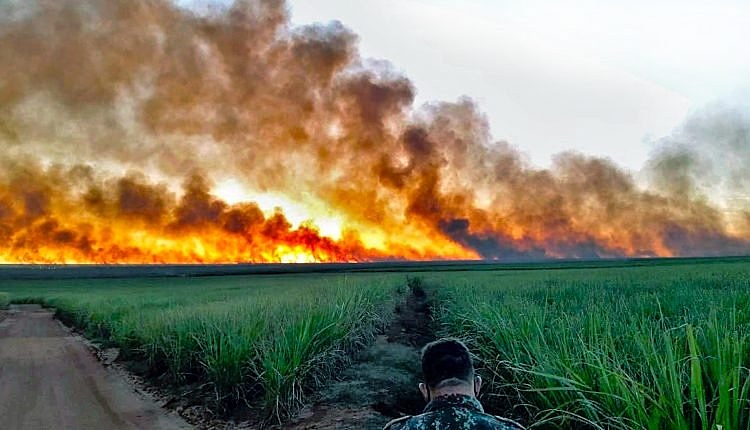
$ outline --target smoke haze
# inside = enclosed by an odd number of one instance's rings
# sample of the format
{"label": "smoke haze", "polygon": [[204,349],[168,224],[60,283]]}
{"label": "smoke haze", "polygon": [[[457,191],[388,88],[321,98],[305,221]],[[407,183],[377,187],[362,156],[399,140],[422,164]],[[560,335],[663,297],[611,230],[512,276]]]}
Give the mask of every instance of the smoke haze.
{"label": "smoke haze", "polygon": [[[646,167],[650,188],[640,187],[630,173],[610,161],[570,151],[558,155],[549,169],[532,167],[511,143],[492,141],[487,121],[470,98],[413,108],[415,86],[384,62],[362,61],[357,50],[357,36],[338,22],[291,28],[286,3],[278,0],[238,1],[231,6],[194,13],[167,1],[43,0],[0,2],[0,132],[0,260],[8,262],[178,262],[351,261],[390,259],[524,259],[747,254],[750,250],[750,215],[747,190],[750,186],[750,118],[728,108],[714,107],[690,117],[673,135],[663,139]],[[214,193],[218,183],[234,180],[251,193],[280,195],[291,201],[312,202],[306,222],[292,223],[282,209],[268,213],[254,199],[229,205]],[[322,234],[316,223],[321,207],[340,222],[340,234],[333,238]]]}

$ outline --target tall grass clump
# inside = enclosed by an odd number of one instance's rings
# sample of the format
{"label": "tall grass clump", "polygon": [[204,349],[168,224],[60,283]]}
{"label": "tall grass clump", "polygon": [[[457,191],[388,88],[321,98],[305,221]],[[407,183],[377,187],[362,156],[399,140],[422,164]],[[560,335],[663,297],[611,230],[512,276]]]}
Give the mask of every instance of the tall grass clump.
{"label": "tall grass clump", "polygon": [[465,338],[476,352],[484,372],[490,375],[490,396],[484,399],[495,408],[524,418],[538,428],[649,429],[748,429],[750,425],[750,318],[746,306],[750,282],[744,268],[736,272],[694,272],[685,274],[674,270],[609,271],[608,276],[594,273],[561,273],[546,280],[524,275],[481,285],[457,284],[443,289],[444,305],[437,314],[445,333]]}
{"label": "tall grass clump", "polygon": [[371,341],[377,330],[384,322],[385,309],[381,306],[385,298],[375,300],[367,293],[344,294],[338,293],[339,297],[334,301],[318,298],[306,303],[297,303],[283,310],[286,320],[282,319],[270,331],[274,337],[262,345],[264,350],[261,356],[262,381],[265,389],[265,402],[276,419],[280,419],[290,414],[304,403],[305,386],[321,386],[346,360],[352,353]]}

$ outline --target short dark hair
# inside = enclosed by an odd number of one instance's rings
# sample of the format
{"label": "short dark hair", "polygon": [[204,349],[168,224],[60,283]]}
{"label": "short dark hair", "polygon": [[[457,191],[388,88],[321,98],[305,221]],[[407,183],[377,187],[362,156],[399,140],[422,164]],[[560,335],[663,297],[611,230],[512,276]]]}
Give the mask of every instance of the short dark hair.
{"label": "short dark hair", "polygon": [[427,344],[422,350],[421,357],[422,372],[425,382],[429,387],[434,388],[438,387],[444,381],[461,382],[471,382],[474,375],[474,366],[468,350],[464,343],[457,339],[453,338],[444,338]]}

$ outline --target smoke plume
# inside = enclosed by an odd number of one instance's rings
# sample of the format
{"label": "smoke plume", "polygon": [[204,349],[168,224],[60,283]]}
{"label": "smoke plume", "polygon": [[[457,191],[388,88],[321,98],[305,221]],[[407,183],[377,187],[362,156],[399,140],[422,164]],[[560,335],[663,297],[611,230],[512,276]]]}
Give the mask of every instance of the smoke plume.
{"label": "smoke plume", "polygon": [[[185,262],[350,261],[393,259],[521,259],[744,254],[750,252],[750,214],[746,200],[750,181],[750,119],[722,108],[693,117],[662,143],[647,167],[651,187],[640,187],[630,173],[608,160],[570,152],[558,155],[549,169],[533,168],[510,143],[492,141],[487,122],[473,101],[437,102],[415,110],[413,84],[384,63],[364,62],[358,54],[356,35],[337,22],[292,28],[285,3],[280,0],[239,1],[198,14],[165,0],[32,0],[0,2],[0,215],[0,262]],[[230,204],[215,193],[218,183],[234,180],[251,194],[280,196],[310,207],[306,222],[292,222],[281,208],[269,212],[252,198]],[[340,223],[337,235],[321,233],[319,217],[332,215]],[[727,199],[708,198],[719,188]]]}

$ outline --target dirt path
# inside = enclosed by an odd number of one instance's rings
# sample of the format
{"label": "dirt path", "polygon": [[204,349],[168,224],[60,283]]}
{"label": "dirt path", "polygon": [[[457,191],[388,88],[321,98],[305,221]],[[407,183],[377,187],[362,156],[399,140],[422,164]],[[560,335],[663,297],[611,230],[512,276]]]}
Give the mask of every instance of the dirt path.
{"label": "dirt path", "polygon": [[120,376],[100,364],[85,345],[54,319],[52,313],[35,305],[20,305],[13,307],[0,317],[0,428],[9,429],[191,429],[179,418],[168,414],[152,401],[140,395]]}

